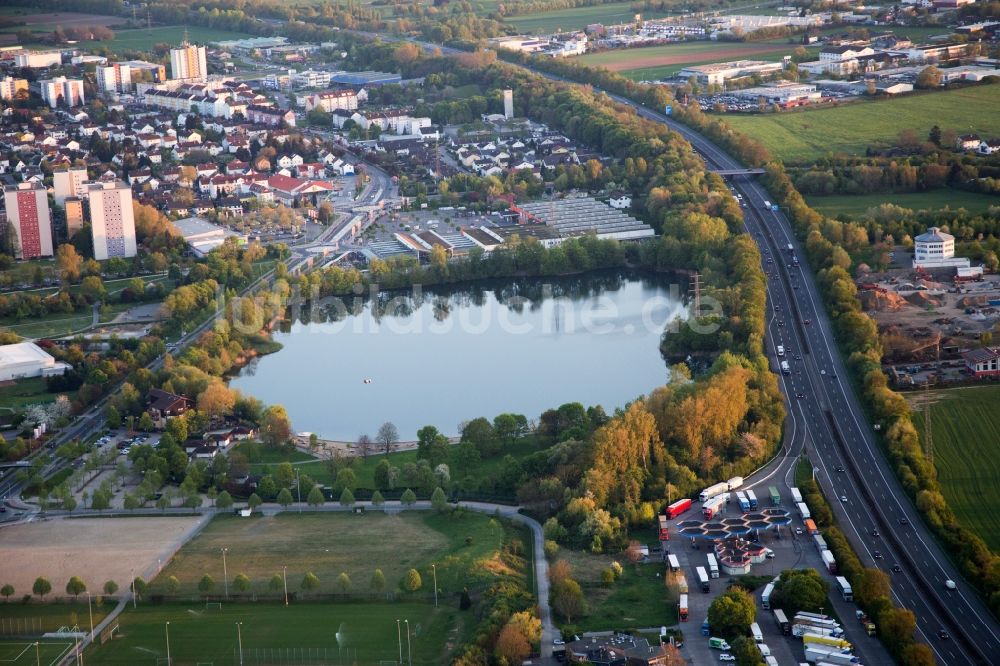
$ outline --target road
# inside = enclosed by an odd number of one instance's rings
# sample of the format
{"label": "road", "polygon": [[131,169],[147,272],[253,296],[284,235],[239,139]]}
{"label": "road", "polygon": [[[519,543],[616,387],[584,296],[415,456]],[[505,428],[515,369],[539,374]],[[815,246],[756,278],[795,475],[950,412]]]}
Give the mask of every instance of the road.
{"label": "road", "polygon": [[[790,480],[796,451],[805,448],[818,469],[817,478],[832,503],[838,521],[864,565],[891,571],[897,565],[901,572],[891,574],[893,600],[917,613],[917,637],[930,644],[940,664],[1000,664],[1000,627],[976,592],[964,580],[928,530],[903,489],[875,436],[848,378],[846,366],[835,345],[831,323],[823,307],[819,289],[809,269],[792,265],[786,248],[790,243],[796,256],[804,259],[803,247],[795,238],[786,215],[765,205],[770,196],[752,177],[736,176],[732,184],[746,200],[746,227],[760,245],[765,269],[772,274],[768,281],[768,346],[777,372],[776,346],[783,344],[792,372],[781,379],[790,408],[789,454],[779,468]],[[663,123],[684,136],[703,157],[711,169],[740,169],[739,163],[704,137],[664,116],[612,94],[614,100],[633,107],[644,118]],[[958,588],[951,593],[945,589],[945,580],[954,580]],[[942,628],[951,634],[952,640],[937,638]],[[876,529],[882,536],[871,536]]]}

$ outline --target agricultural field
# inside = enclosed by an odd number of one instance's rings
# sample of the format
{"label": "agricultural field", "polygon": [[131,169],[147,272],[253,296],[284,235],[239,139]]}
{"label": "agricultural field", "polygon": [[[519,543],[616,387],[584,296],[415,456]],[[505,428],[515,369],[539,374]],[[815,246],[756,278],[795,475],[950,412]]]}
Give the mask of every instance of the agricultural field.
{"label": "agricultural field", "polygon": [[890,194],[811,196],[805,197],[810,206],[827,216],[835,217],[842,215],[853,218],[863,216],[867,210],[885,203],[889,203],[916,211],[942,209],[946,207],[955,210],[962,208],[974,213],[984,212],[991,206],[1000,206],[1000,197],[948,188],[943,188],[922,192]]}
{"label": "agricultural field", "polygon": [[635,80],[652,80],[669,76],[688,66],[731,60],[752,59],[776,61],[791,53],[795,46],[784,43],[751,42],[747,43],[724,43],[704,41],[692,41],[656,46],[605,51],[581,56],[577,59],[581,64],[609,69]]}
{"label": "agricultural field", "polygon": [[285,573],[290,594],[301,593],[300,584],[308,571],[319,579],[318,593],[341,592],[336,582],[341,573],[347,573],[351,582],[348,592],[368,594],[374,569],[383,570],[386,592],[397,590],[408,569],[418,569],[429,592],[432,575],[431,563],[436,565],[439,589],[444,598],[454,599],[464,587],[474,590],[496,575],[525,576],[525,571],[508,571],[500,560],[499,549],[506,538],[519,538],[527,549],[531,538],[519,528],[503,526],[485,515],[468,512],[445,514],[416,511],[390,514],[371,510],[364,515],[336,512],[295,514],[286,511],[275,516],[240,517],[231,515],[218,516],[176,554],[150,586],[153,594],[166,593],[170,576],[177,577],[179,595],[198,596],[198,583],[206,573],[217,581],[212,594],[224,594],[222,548],[228,549],[225,566],[231,580],[241,573],[251,579],[249,593],[267,594],[271,577]]}
{"label": "agricultural field", "polygon": [[985,111],[1000,108],[1000,85],[979,85],[960,89],[923,93],[896,99],[854,102],[837,107],[759,115],[727,115],[724,120],[735,129],[762,142],[775,157],[790,163],[811,163],[830,153],[864,154],[868,146],[885,147],[893,144],[901,130],[912,129],[925,138],[936,123],[943,130],[951,129],[961,133],[977,133],[984,136],[1000,136],[1000,114]]}
{"label": "agricultural field", "polygon": [[995,454],[995,444],[1000,438],[1000,412],[996,409],[1000,401],[1000,386],[990,385],[927,392],[908,396],[911,404],[917,403],[914,421],[924,442],[924,410],[929,408],[933,445],[932,458],[937,470],[943,494],[963,525],[977,533],[994,552],[1000,552],[1000,517],[995,509],[1000,501],[1000,489],[996,482],[1000,475],[1000,460]]}
{"label": "agricultural field", "polygon": [[[631,21],[635,14],[631,2],[621,2],[551,11],[504,18],[504,22],[515,27],[520,33],[529,34],[547,33],[559,30],[566,31],[581,30],[590,24],[599,23],[610,25]],[[644,11],[642,15],[644,19],[660,18],[668,14],[664,12]]]}
{"label": "agricultural field", "polygon": [[87,44],[88,48],[106,47],[117,52],[130,50],[135,51],[149,51],[154,44],[165,43],[172,45],[179,45],[183,40],[186,29],[190,42],[198,44],[206,44],[217,41],[233,40],[246,38],[252,36],[247,34],[194,26],[167,26],[148,29],[115,30],[115,39],[107,42],[93,42]]}
{"label": "agricultural field", "polygon": [[178,665],[211,664],[216,666],[240,663],[239,652],[242,646],[243,662],[249,666],[272,664],[375,664],[385,661],[397,662],[401,648],[403,660],[407,660],[407,623],[401,622],[401,639],[397,629],[397,620],[408,621],[410,655],[415,666],[431,666],[448,662],[449,648],[458,640],[457,630],[469,612],[461,613],[455,603],[443,604],[438,608],[422,603],[379,603],[303,604],[223,603],[220,608],[202,603],[172,604],[127,609],[119,618],[119,633],[114,639],[89,649],[85,654],[84,663],[131,666],[153,666],[166,663],[167,630],[169,634],[171,660]]}

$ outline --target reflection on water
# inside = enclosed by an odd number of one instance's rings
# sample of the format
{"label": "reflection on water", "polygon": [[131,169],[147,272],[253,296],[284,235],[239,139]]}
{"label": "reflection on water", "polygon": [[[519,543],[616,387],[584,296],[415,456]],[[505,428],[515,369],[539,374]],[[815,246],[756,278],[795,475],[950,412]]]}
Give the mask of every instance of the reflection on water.
{"label": "reflection on water", "polygon": [[570,401],[602,405],[609,411],[666,381],[666,367],[658,351],[658,340],[668,322],[685,314],[678,289],[666,278],[607,273],[553,280],[517,280],[330,299],[297,309],[274,337],[284,346],[279,353],[252,362],[231,382],[234,387],[270,403],[284,403],[297,431],[310,431],[331,439],[355,440],[362,433],[373,434],[386,419],[396,424],[403,440],[413,439],[418,428],[431,423],[448,434],[457,434],[458,423],[476,417],[514,411],[535,419],[542,410]]}

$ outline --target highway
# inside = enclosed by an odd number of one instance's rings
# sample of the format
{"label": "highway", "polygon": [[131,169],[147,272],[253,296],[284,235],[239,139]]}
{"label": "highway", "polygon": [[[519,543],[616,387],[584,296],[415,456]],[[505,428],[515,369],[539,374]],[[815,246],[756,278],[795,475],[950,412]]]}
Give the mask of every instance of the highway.
{"label": "highway", "polygon": [[[916,612],[918,637],[931,646],[940,664],[1000,664],[1000,627],[978,595],[964,580],[924,524],[899,483],[851,386],[813,275],[805,265],[804,253],[783,213],[764,204],[770,198],[763,186],[748,176],[734,176],[732,184],[745,200],[745,224],[761,249],[768,278],[768,344],[776,372],[780,360],[788,360],[792,374],[781,377],[789,407],[788,453],[781,464],[787,479],[792,473],[796,450],[804,447],[817,469],[817,478],[830,500],[839,523],[865,566],[877,567],[890,572],[894,601]],[[712,169],[740,169],[741,164],[689,127],[613,94],[615,101],[634,107],[640,116],[662,123],[684,136]],[[803,264],[794,267],[786,248],[790,244]],[[946,579],[957,583],[956,591],[945,590]],[[785,357],[777,358],[776,346],[785,346]],[[951,638],[938,638],[943,629]]]}

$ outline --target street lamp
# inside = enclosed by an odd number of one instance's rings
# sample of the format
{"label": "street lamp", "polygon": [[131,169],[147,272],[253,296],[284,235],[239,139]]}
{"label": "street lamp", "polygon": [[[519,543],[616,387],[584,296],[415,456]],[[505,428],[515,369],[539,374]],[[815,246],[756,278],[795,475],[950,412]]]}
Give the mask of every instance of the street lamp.
{"label": "street lamp", "polygon": [[133,608],[135,611],[136,607],[136,591],[135,580],[134,567],[131,571],[131,580]]}
{"label": "street lamp", "polygon": [[284,593],[284,597],[285,605],[288,606],[287,578],[287,566],[283,566],[283,577]]}
{"label": "street lamp", "polygon": [[243,654],[242,650],[241,629],[242,622],[236,622],[238,634],[239,656],[239,660],[240,666],[243,666]]}
{"label": "street lamp", "polygon": [[435,607],[438,607],[438,590],[436,578],[436,565],[432,563],[432,567],[434,586],[434,593]]}
{"label": "street lamp", "polygon": [[165,625],[166,643],[167,661],[167,665],[170,666],[171,662],[170,650],[169,633],[169,626],[170,622],[166,620]]}
{"label": "street lamp", "polygon": [[298,512],[301,513],[301,505],[302,501],[301,496],[301,486],[299,478],[299,469],[296,468],[296,481],[298,504]]}
{"label": "street lamp", "polygon": [[36,666],[40,666],[40,660],[39,643],[37,640],[34,644],[35,649],[36,653]]}
{"label": "street lamp", "polygon": [[408,662],[409,666],[412,666],[412,659],[410,639],[410,632],[408,619],[405,619],[404,621],[407,627],[407,644]]}
{"label": "street lamp", "polygon": [[221,548],[224,570],[224,578],[225,596],[227,600],[229,600],[228,581],[228,576],[226,560],[226,554],[229,548]]}
{"label": "street lamp", "polygon": [[[399,648],[399,663],[403,662],[402,661],[401,634],[400,621],[401,620],[397,619],[397,636]],[[37,642],[36,645],[37,647]]]}
{"label": "street lamp", "polygon": [[92,609],[91,598],[91,594],[88,590],[86,592],[88,599],[88,610],[90,622],[90,640],[93,641],[94,639],[94,630]]}

